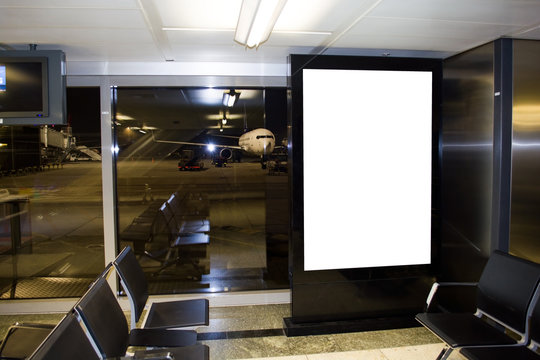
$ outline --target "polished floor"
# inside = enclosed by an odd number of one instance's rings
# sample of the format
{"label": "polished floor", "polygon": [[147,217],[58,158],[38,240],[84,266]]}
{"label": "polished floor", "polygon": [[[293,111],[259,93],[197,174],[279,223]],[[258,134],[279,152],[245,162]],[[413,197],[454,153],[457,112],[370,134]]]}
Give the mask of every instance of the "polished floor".
{"label": "polished floor", "polygon": [[[442,348],[440,341],[428,331],[421,327],[390,330],[309,336],[285,337],[283,330],[282,318],[290,316],[289,304],[218,307],[210,307],[210,325],[197,328],[199,342],[210,346],[210,360],[239,359],[320,360],[324,359],[337,360],[359,359],[374,360],[412,360],[435,359]],[[0,316],[0,332],[3,336],[9,325],[17,321],[26,322],[54,323],[60,319],[63,314],[46,314],[44,315],[18,315]],[[455,360],[463,359],[457,352],[449,358]]]}

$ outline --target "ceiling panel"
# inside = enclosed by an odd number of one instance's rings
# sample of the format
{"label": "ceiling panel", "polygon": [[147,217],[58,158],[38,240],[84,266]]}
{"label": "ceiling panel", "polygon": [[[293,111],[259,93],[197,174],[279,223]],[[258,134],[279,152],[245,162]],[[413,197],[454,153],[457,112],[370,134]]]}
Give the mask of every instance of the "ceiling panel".
{"label": "ceiling panel", "polygon": [[234,31],[225,31],[221,32],[209,31],[167,31],[165,32],[170,43],[176,45],[176,46],[185,44],[198,45],[215,45],[231,43],[229,44],[233,46],[234,40]]}
{"label": "ceiling panel", "polygon": [[235,29],[237,22],[238,14],[240,10],[241,0],[199,0],[195,1],[191,0],[155,0],[155,5],[161,17],[163,26],[168,27],[207,28],[214,28]]}
{"label": "ceiling panel", "polygon": [[369,49],[383,49],[394,50],[413,49],[417,51],[428,51],[441,52],[448,55],[454,53],[462,51],[464,46],[468,49],[480,44],[473,41],[465,41],[461,39],[446,39],[442,41],[438,38],[432,38],[408,36],[395,36],[391,37],[375,34],[363,38],[359,38],[348,41],[346,37],[342,38],[336,42],[335,47],[340,48],[350,47],[352,46]]}
{"label": "ceiling panel", "polygon": [[85,9],[47,8],[43,9],[37,8],[2,8],[0,12],[0,29],[9,27],[18,28],[32,27],[53,28],[147,28],[140,10],[126,9],[122,10],[112,9]]}
{"label": "ceiling panel", "polygon": [[32,8],[98,8],[121,9],[134,9],[138,8],[137,1],[135,0],[2,0],[0,3],[0,8],[5,7]]}
{"label": "ceiling panel", "polygon": [[356,12],[357,8],[362,6],[367,1],[363,0],[295,0],[287,2],[275,26],[276,30],[318,31],[332,31],[339,27],[343,20],[343,17]]}
{"label": "ceiling panel", "polygon": [[[90,61],[94,62],[103,61],[107,62],[114,61],[123,61],[127,62],[136,60],[140,62],[163,61],[159,51],[153,43],[149,44],[138,44],[136,48],[132,43],[124,44],[104,45],[100,44],[90,46],[71,44],[61,46],[62,50],[66,53],[66,57],[68,61],[68,71],[69,69],[69,62],[86,61]],[[58,46],[39,46],[38,49],[44,50],[53,49],[58,49]]]}
{"label": "ceiling panel", "polygon": [[89,48],[99,44],[124,44],[128,43],[135,47],[139,44],[148,43],[153,43],[152,35],[145,29],[104,29],[100,28],[94,29],[69,29],[68,31],[64,28],[50,28],[45,32],[40,28],[25,28],[18,30],[13,29],[2,31],[4,35],[12,41],[28,44],[28,43],[45,44],[49,43],[78,44],[83,44]]}
{"label": "ceiling panel", "polygon": [[526,39],[540,39],[540,27],[526,32],[520,33],[516,35],[517,38]]}
{"label": "ceiling panel", "polygon": [[171,46],[175,61],[197,62],[203,60],[213,62],[251,62],[258,63],[256,62],[281,63],[286,63],[290,50],[286,47],[261,46],[259,50],[253,49],[246,49],[244,46],[234,43],[231,45],[220,45],[212,46],[186,45],[172,44]]}
{"label": "ceiling panel", "polygon": [[387,17],[422,19],[431,19],[498,24],[515,25],[521,25],[538,21],[540,12],[540,1],[534,0],[420,0],[383,0],[368,16]]}
{"label": "ceiling panel", "polygon": [[304,46],[316,47],[320,45],[327,39],[329,35],[319,34],[297,34],[277,33],[273,33],[267,42],[262,44],[259,50],[260,50],[267,46],[277,46],[292,47],[301,44]]}
{"label": "ceiling panel", "polygon": [[503,34],[509,33],[518,30],[520,27],[513,26],[449,21],[409,19],[401,18],[377,18],[372,17],[364,19],[356,24],[347,34],[343,36],[342,41],[352,44],[358,36],[384,36],[389,38],[396,37],[410,37],[446,39],[458,39],[479,41],[496,38]]}

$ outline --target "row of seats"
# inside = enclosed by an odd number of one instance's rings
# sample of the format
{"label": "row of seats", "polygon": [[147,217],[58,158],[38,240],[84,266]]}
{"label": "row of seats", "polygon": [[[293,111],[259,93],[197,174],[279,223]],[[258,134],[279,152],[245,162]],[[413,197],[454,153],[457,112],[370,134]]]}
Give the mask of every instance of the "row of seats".
{"label": "row of seats", "polygon": [[147,210],[137,217],[133,221],[121,234],[121,240],[132,243],[137,254],[144,255],[162,263],[158,273],[173,264],[180,265],[188,264],[192,267],[188,277],[198,279],[209,272],[209,264],[207,250],[209,239],[210,224],[208,218],[207,200],[200,195],[190,193],[182,195],[175,193],[158,206],[150,204]]}
{"label": "row of seats", "polygon": [[[438,360],[447,359],[454,349],[458,349],[463,356],[472,360],[507,360],[534,359],[539,360],[540,356],[537,352],[540,341],[540,265],[496,250],[490,257],[483,271],[478,283],[435,283],[428,297],[425,312],[417,315],[417,320],[445,343],[445,347],[438,356]],[[431,312],[430,306],[437,295],[437,288],[454,286],[476,286],[477,290],[476,304],[478,309],[473,313]]]}
{"label": "row of seats", "polygon": [[[208,299],[182,300],[147,304],[148,296],[148,288],[144,274],[131,248],[127,246],[95,281],[75,305],[53,329],[41,326],[16,325],[10,328],[0,348],[0,357],[11,359],[29,359],[34,360],[47,359],[64,360],[77,358],[82,359],[166,359],[209,360],[209,350],[206,345],[197,344],[197,335],[195,331],[180,328],[209,324]],[[123,288],[129,299],[131,310],[131,330],[120,306],[107,281],[112,272],[117,272]],[[146,306],[147,314],[142,327],[135,328]],[[130,355],[125,354],[130,346],[145,348]]]}

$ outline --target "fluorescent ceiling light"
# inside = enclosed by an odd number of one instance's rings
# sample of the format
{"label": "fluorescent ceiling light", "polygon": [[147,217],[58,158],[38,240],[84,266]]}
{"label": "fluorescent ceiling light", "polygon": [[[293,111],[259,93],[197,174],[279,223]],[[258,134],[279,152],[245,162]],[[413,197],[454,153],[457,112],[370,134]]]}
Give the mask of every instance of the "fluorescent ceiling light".
{"label": "fluorescent ceiling light", "polygon": [[204,32],[231,32],[235,31],[235,29],[217,28],[196,28],[176,27],[162,27],[163,32],[164,31],[183,31]]}
{"label": "fluorescent ceiling light", "polygon": [[[162,27],[162,31],[173,31],[196,32],[235,32],[235,29],[219,28],[197,28],[175,27]],[[301,35],[332,35],[332,32],[328,31],[315,31],[293,30],[274,30],[271,32],[280,34]]]}
{"label": "fluorescent ceiling light", "polygon": [[224,106],[230,107],[234,106],[240,95],[240,93],[233,90],[229,90],[231,91],[224,92],[222,101]]}
{"label": "fluorescent ceiling light", "polygon": [[234,40],[237,42],[250,48],[257,47],[268,39],[273,28],[287,0],[243,0],[238,21]]}
{"label": "fluorescent ceiling light", "polygon": [[136,120],[132,117],[127,115],[122,115],[124,114],[117,113],[116,116],[116,120],[125,121]]}

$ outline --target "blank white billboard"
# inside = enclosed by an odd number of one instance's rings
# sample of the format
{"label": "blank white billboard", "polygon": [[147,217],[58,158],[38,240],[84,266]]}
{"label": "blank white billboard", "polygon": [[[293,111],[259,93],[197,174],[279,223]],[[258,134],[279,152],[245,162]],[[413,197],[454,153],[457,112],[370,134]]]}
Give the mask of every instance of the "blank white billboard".
{"label": "blank white billboard", "polygon": [[395,71],[303,69],[303,84],[304,254],[304,271],[427,264],[431,263],[431,188],[432,126],[432,73],[428,71]]}

